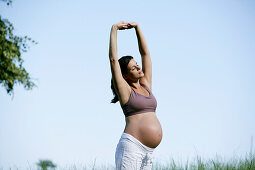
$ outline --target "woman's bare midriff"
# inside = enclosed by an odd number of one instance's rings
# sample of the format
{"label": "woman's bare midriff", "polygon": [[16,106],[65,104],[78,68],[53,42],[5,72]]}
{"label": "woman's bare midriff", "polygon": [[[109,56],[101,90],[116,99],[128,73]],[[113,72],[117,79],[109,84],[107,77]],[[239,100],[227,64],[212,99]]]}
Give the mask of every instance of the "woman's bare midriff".
{"label": "woman's bare midriff", "polygon": [[126,122],[126,126],[125,127],[124,132],[129,134],[136,138],[138,140],[145,145],[151,148],[156,148],[160,143],[162,139],[162,128],[160,123],[155,113],[153,112],[147,112],[145,113],[138,114],[130,116],[129,116],[125,118]]}

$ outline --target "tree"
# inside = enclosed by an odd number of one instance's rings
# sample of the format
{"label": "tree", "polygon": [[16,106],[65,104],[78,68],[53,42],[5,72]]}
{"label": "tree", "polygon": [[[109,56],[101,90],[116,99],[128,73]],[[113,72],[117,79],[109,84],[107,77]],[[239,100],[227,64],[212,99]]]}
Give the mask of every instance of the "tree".
{"label": "tree", "polygon": [[42,170],[47,170],[49,168],[55,169],[56,167],[56,166],[52,161],[48,160],[39,160],[38,164],[37,162],[38,167]]}
{"label": "tree", "polygon": [[[5,87],[6,90],[9,95],[13,94],[13,89],[15,84],[20,83],[18,84],[23,84],[25,89],[27,90],[31,90],[34,86],[36,86],[34,82],[32,82],[31,78],[28,73],[22,65],[24,61],[21,57],[22,52],[26,52],[29,48],[29,43],[37,44],[37,42],[36,42],[27,36],[21,37],[14,35],[13,32],[14,28],[11,22],[10,23],[7,19],[3,19],[0,15],[0,84]],[[6,2],[8,6],[12,4],[12,0],[2,0],[0,1]]]}

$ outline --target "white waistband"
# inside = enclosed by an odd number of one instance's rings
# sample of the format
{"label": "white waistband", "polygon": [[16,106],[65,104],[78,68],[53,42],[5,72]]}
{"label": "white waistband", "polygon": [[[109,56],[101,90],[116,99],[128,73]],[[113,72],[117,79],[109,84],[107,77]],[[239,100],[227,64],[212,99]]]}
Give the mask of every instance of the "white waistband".
{"label": "white waistband", "polygon": [[155,148],[151,148],[147,146],[142,143],[137,139],[131,135],[127,133],[123,132],[122,136],[120,137],[123,138],[127,138],[134,142],[135,143],[139,145],[143,148],[149,152],[153,153],[151,152],[153,152]]}

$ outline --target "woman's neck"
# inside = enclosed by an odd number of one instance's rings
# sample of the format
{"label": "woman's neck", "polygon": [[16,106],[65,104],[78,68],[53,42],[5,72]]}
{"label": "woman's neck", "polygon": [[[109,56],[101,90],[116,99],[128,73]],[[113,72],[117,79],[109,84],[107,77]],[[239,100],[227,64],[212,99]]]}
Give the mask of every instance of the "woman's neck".
{"label": "woman's neck", "polygon": [[135,82],[129,82],[128,84],[132,87],[136,89],[140,89],[141,87],[140,83],[139,82],[139,81]]}

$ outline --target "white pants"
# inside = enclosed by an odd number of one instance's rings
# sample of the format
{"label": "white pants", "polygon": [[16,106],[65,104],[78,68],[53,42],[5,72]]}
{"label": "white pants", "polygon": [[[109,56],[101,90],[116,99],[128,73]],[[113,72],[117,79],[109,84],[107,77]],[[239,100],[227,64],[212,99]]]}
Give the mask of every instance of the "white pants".
{"label": "white pants", "polygon": [[116,148],[115,156],[115,160],[116,170],[151,170],[152,168],[152,162],[153,156],[152,156],[154,148],[151,148],[143,144],[137,139],[131,135],[126,133],[123,133]]}

